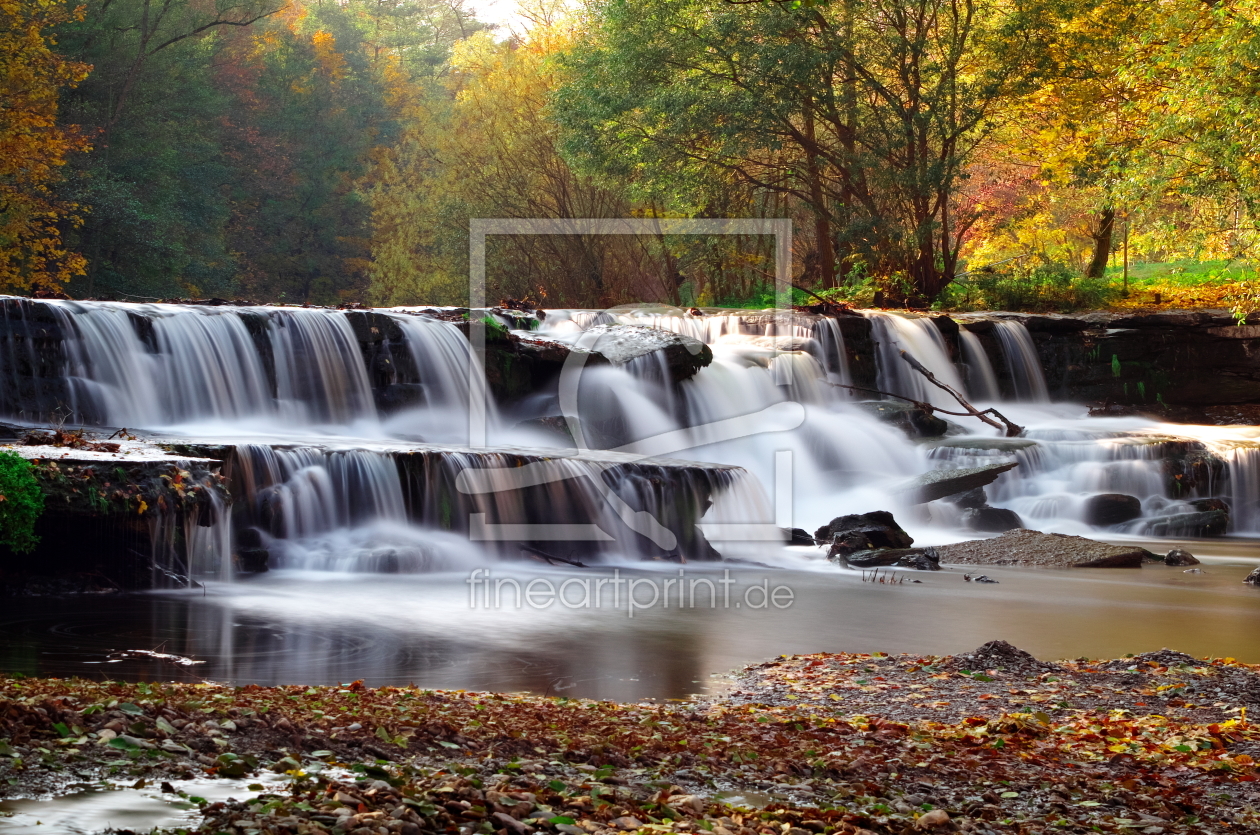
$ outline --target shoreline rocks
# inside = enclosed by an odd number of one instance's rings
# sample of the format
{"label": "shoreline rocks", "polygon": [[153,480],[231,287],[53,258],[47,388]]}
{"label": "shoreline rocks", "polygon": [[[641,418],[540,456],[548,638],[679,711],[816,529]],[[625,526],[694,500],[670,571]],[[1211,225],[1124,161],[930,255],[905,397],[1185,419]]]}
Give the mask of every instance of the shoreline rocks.
{"label": "shoreline rocks", "polygon": [[1081,537],[1021,529],[1007,532],[992,539],[968,541],[934,548],[934,554],[942,564],[1099,568],[1137,568],[1147,561],[1159,561],[1157,557],[1147,550],[1135,545],[1118,546]]}

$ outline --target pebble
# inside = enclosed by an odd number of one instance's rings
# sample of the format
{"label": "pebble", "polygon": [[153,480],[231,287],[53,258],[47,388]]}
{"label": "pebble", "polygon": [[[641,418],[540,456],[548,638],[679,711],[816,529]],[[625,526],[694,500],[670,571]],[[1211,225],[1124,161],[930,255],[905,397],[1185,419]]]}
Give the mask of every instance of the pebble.
{"label": "pebble", "polygon": [[950,822],[950,817],[944,810],[938,809],[934,809],[919,817],[915,824],[917,829],[924,830],[945,825]]}

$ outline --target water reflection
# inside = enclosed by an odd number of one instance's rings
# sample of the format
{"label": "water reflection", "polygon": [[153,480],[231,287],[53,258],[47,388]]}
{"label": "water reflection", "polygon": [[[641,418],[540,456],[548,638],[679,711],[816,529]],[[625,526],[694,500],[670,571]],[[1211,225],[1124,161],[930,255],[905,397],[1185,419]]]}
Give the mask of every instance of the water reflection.
{"label": "water reflection", "polygon": [[[413,684],[433,688],[517,691],[609,699],[678,698],[717,687],[714,675],[782,653],[826,651],[957,653],[1001,637],[1044,658],[1108,657],[1170,647],[1196,655],[1225,655],[1260,663],[1260,590],[1240,583],[1260,556],[1253,543],[1191,544],[1204,557],[1203,574],[1155,565],[1138,570],[1077,570],[985,569],[998,585],[965,584],[961,571],[909,572],[921,584],[873,585],[846,571],[732,570],[730,605],[710,608],[703,593],[695,608],[659,607],[634,611],[611,606],[607,587],[601,608],[513,608],[471,608],[467,575],[340,575],[277,571],[247,583],[212,585],[205,591],[11,602],[0,620],[0,669],[32,675],[78,675],[126,679],[211,680],[244,684],[329,684],[363,679],[369,685]],[[764,580],[793,589],[789,608],[750,609],[741,603],[745,589]],[[557,585],[571,577],[611,578],[611,569],[524,570],[513,565],[513,575],[523,583],[538,577]],[[207,662],[190,668],[142,659],[112,660],[110,653],[128,649],[154,649]],[[621,576],[661,581],[677,574],[622,568]],[[720,572],[688,566],[687,576],[719,579]]]}

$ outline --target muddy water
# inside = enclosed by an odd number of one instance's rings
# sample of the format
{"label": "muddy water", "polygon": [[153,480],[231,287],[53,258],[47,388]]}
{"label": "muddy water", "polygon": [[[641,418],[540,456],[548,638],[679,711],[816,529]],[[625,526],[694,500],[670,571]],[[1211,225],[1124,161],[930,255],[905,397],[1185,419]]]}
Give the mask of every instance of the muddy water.
{"label": "muddy water", "polygon": [[[834,570],[802,548],[799,567],[791,570],[748,567],[723,571],[686,566],[682,609],[678,605],[677,567],[655,571],[623,566],[617,577],[637,581],[635,610],[628,609],[624,584],[602,586],[598,608],[575,582],[565,589],[567,605],[516,606],[510,584],[503,586],[497,608],[481,586],[473,598],[467,574],[387,575],[273,572],[246,583],[215,585],[194,592],[8,601],[0,618],[0,669],[23,674],[273,684],[363,681],[370,685],[413,683],[424,687],[519,691],[615,699],[676,698],[720,688],[723,672],[779,654],[830,651],[956,653],[1000,637],[1045,658],[1108,657],[1170,647],[1196,655],[1225,655],[1260,663],[1260,590],[1240,581],[1260,560],[1260,542],[1235,540],[1188,544],[1205,559],[1200,574],[1153,564],[1137,570],[984,569],[998,584],[966,583],[962,568],[935,573],[902,572],[903,584],[865,583],[857,573]],[[491,571],[493,580],[537,581],[535,602],[570,579],[614,579],[612,568],[562,570],[509,566]],[[141,649],[186,656],[205,663],[185,667],[162,661],[118,657],[118,652]],[[763,605],[765,585],[779,605]],[[692,580],[700,581],[692,601],[685,592]],[[650,605],[653,588],[667,593]]]}

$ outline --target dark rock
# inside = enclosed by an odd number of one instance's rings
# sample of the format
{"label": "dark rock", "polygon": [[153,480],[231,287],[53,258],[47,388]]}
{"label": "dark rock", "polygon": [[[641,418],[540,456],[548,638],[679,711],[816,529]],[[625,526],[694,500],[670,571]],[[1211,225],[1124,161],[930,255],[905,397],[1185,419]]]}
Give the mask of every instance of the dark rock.
{"label": "dark rock", "polygon": [[945,498],[942,500],[965,509],[976,509],[989,507],[986,493],[984,487],[979,487],[972,490]]}
{"label": "dark rock", "polygon": [[910,403],[894,401],[863,401],[855,404],[880,420],[901,429],[911,439],[942,437],[948,432],[952,424],[929,411],[922,409]]}
{"label": "dark rock", "polygon": [[896,564],[897,567],[918,570],[937,571],[941,570],[939,563],[930,552],[920,549],[911,549],[915,553],[909,553],[901,557]]}
{"label": "dark rock", "polygon": [[913,543],[913,538],[897,524],[891,513],[884,511],[875,511],[864,514],[854,514],[836,518],[816,531],[813,539],[821,543],[833,543],[829,557],[844,556],[858,551],[882,548],[909,548]]}
{"label": "dark rock", "polygon": [[1143,561],[1155,557],[1148,550],[1135,546],[1117,546],[1080,537],[1021,529],[1010,531],[991,539],[979,540],[934,547],[935,554],[943,564],[1001,565],[1022,565],[1052,567],[1140,567]]}
{"label": "dark rock", "polygon": [[1189,504],[1197,510],[1201,512],[1220,511],[1230,513],[1231,509],[1229,505],[1224,499],[1218,498],[1209,498],[1190,501]]}
{"label": "dark rock", "polygon": [[907,548],[881,548],[864,550],[846,554],[829,555],[829,560],[856,568],[870,568],[891,566],[895,564],[903,557],[915,553],[919,553],[919,549]]}
{"label": "dark rock", "polygon": [[1223,511],[1213,510],[1204,512],[1178,514],[1154,518],[1146,521],[1143,532],[1150,535],[1163,537],[1168,536],[1200,537],[1225,535],[1228,527],[1229,515]]}
{"label": "dark rock", "polygon": [[1165,564],[1171,566],[1189,566],[1201,564],[1196,557],[1186,550],[1178,548],[1174,548],[1167,553],[1164,559]]}
{"label": "dark rock", "polygon": [[905,481],[892,490],[896,493],[909,493],[913,503],[924,503],[949,496],[970,491],[993,482],[1002,474],[1019,465],[1014,461],[1001,464],[967,468],[935,470]]}
{"label": "dark rock", "polygon": [[862,569],[891,566],[921,570],[939,570],[940,566],[925,549],[905,548],[880,548],[860,551],[849,555],[834,557],[832,561],[854,568]]}
{"label": "dark rock", "polygon": [[940,333],[945,344],[951,361],[958,362],[960,353],[959,346],[959,334],[960,326],[954,319],[946,315],[930,316],[930,320]]}
{"label": "dark rock", "polygon": [[1085,520],[1088,524],[1098,527],[1104,527],[1121,524],[1140,517],[1142,513],[1141,502],[1138,498],[1124,494],[1109,493],[1091,496],[1085,503]]}
{"label": "dark rock", "polygon": [[714,358],[708,345],[692,337],[648,326],[604,324],[591,327],[585,331],[582,345],[598,352],[614,365],[621,365],[650,356],[659,352],[673,381],[680,382],[692,376],[700,369],[710,364]]}
{"label": "dark rock", "polygon": [[1244,583],[1256,586],[1260,586],[1260,567],[1255,569],[1244,579]]}
{"label": "dark rock", "polygon": [[976,507],[968,510],[963,516],[964,522],[969,529],[981,532],[993,532],[1000,533],[1024,527],[1021,519],[1017,513],[1009,509],[993,507]]}
{"label": "dark rock", "polygon": [[798,528],[783,529],[788,545],[809,545],[811,546],[816,544],[816,540],[808,534],[805,530]]}

